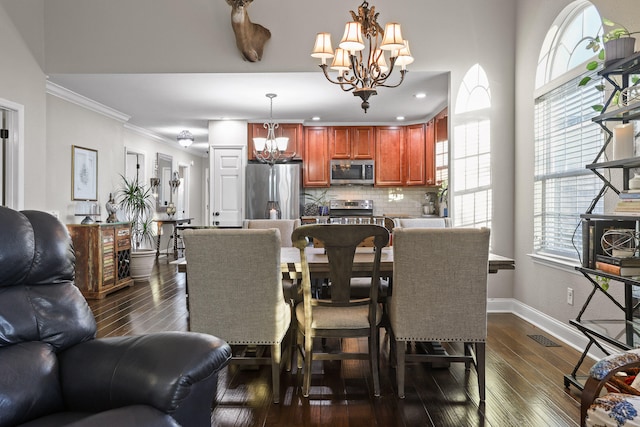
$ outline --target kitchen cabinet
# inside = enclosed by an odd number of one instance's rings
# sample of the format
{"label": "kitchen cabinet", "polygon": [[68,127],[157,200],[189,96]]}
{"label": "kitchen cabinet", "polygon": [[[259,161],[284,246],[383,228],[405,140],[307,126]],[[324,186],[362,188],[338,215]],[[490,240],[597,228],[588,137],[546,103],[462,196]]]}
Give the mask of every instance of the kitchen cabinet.
{"label": "kitchen cabinet", "polygon": [[[300,160],[304,157],[303,154],[304,147],[303,140],[304,138],[303,125],[298,123],[278,123],[278,127],[274,130],[276,138],[283,136],[289,138],[287,150],[285,152],[284,156],[290,156],[295,153],[294,159]],[[248,123],[248,149],[247,151],[249,160],[255,160],[253,140],[254,137],[267,137],[267,129],[265,128],[263,123]]]}
{"label": "kitchen cabinet", "polygon": [[303,187],[329,187],[330,183],[330,164],[328,144],[329,136],[329,127],[304,127],[304,146],[303,169]]}
{"label": "kitchen cabinet", "polygon": [[444,125],[445,135],[441,135],[445,139],[438,140],[436,130],[438,121],[432,120],[425,124],[425,185],[436,185],[436,170],[435,151],[436,141],[442,141],[447,140],[448,138],[446,130],[446,116],[445,119],[445,127]]}
{"label": "kitchen cabinet", "polygon": [[101,299],[110,293],[129,286],[133,286],[133,280],[130,276],[130,268],[129,270],[131,246],[130,240],[131,234],[131,228],[129,223],[113,223],[109,224],[71,224],[67,225],[73,244],[76,259],[75,270],[75,283],[86,299]]}
{"label": "kitchen cabinet", "polygon": [[425,185],[427,159],[426,152],[426,124],[417,124],[415,125],[410,125],[406,127],[406,135],[405,162],[406,164],[404,185],[408,186]]}
{"label": "kitchen cabinet", "polygon": [[[640,119],[640,102],[632,100],[627,105],[607,111],[617,92],[629,87],[631,75],[640,73],[640,53],[636,53],[630,57],[603,69],[598,73],[613,85],[613,89],[606,101],[603,113],[592,119],[602,127],[605,138],[605,144],[592,163],[585,166],[603,181],[602,188],[593,200],[585,213],[581,215],[583,231],[583,255],[582,266],[575,267],[588,281],[592,288],[578,316],[569,322],[587,338],[588,343],[571,373],[564,376],[564,386],[573,385],[580,390],[584,387],[576,375],[593,344],[602,349],[602,342],[621,350],[627,350],[640,345],[640,323],[634,315],[635,301],[634,292],[640,284],[636,276],[622,276],[606,272],[596,268],[597,255],[600,243],[600,236],[605,228],[638,230],[640,226],[640,218],[636,212],[617,212],[601,214],[594,214],[593,209],[609,188],[618,194],[622,190],[627,190],[630,176],[633,169],[640,168],[640,157],[601,162],[600,159],[612,139],[612,132],[606,125],[607,121],[625,123]],[[611,316],[611,320],[591,319],[584,315],[594,296],[599,291],[614,304],[621,312]],[[624,289],[624,297],[617,299],[604,285],[603,278],[610,287],[623,285]],[[611,169],[617,169],[622,172],[613,176],[622,176],[622,188],[618,189],[611,179]]]}
{"label": "kitchen cabinet", "polygon": [[329,150],[331,159],[374,159],[374,126],[337,126],[329,128]]}
{"label": "kitchen cabinet", "polygon": [[405,157],[404,128],[399,126],[379,126],[375,128],[375,158],[376,162],[375,169],[375,186],[403,186],[405,181]]}

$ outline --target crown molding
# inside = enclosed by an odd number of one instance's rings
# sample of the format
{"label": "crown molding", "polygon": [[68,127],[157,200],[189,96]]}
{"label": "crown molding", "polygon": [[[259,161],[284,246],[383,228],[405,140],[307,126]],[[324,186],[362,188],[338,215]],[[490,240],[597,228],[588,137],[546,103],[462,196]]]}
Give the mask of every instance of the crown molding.
{"label": "crown molding", "polygon": [[57,97],[115,120],[126,123],[131,117],[119,111],[90,99],[52,82],[47,80],[46,85],[46,93]]}

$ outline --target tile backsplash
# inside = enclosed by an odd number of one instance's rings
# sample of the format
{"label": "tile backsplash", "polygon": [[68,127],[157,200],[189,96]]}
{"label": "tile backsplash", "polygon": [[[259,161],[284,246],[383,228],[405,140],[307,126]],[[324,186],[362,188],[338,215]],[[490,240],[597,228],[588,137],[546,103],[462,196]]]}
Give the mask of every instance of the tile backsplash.
{"label": "tile backsplash", "polygon": [[[364,199],[369,199],[373,200],[374,212],[375,217],[384,215],[393,216],[397,215],[418,217],[422,215],[422,206],[425,200],[425,194],[428,192],[437,194],[438,188],[408,187],[379,188],[367,186],[335,186],[329,188],[327,192],[327,199],[355,199],[359,200]],[[326,189],[310,188],[305,188],[304,192],[316,196]]]}

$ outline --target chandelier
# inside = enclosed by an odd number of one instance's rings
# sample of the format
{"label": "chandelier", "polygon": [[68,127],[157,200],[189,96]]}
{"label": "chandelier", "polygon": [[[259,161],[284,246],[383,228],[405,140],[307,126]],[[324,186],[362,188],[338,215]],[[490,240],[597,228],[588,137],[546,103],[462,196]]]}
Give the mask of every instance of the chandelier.
{"label": "chandelier", "polygon": [[177,136],[177,141],[182,147],[186,148],[190,146],[194,141],[194,137],[190,131],[186,130],[182,130]]}
{"label": "chandelier", "polygon": [[[408,42],[402,38],[400,24],[392,22],[386,24],[384,31],[377,21],[379,13],[375,13],[375,5],[370,8],[366,0],[359,7],[357,13],[350,11],[353,21],[346,23],[344,35],[334,53],[330,33],[318,33],[311,56],[321,59],[321,67],[327,80],[334,84],[340,85],[343,91],[353,91],[354,96],[359,96],[362,100],[361,106],[366,114],[369,105],[369,97],[377,94],[376,87],[397,87],[402,83],[407,72],[406,67],[415,60],[411,55]],[[399,82],[393,84],[386,84],[387,80],[393,72],[395,64],[401,66]],[[330,68],[338,72],[337,79],[333,80],[329,74],[326,62],[327,58],[333,58]],[[385,56],[385,51],[389,51],[389,67]],[[365,53],[365,45],[364,38],[369,46]]]}
{"label": "chandelier", "polygon": [[270,99],[270,117],[268,122],[262,126],[267,130],[267,137],[253,137],[255,156],[258,160],[271,166],[277,163],[284,163],[289,161],[295,156],[295,152],[289,155],[284,155],[288,145],[288,137],[275,137],[275,130],[280,126],[273,121],[273,99],[278,95],[271,93],[264,95]]}

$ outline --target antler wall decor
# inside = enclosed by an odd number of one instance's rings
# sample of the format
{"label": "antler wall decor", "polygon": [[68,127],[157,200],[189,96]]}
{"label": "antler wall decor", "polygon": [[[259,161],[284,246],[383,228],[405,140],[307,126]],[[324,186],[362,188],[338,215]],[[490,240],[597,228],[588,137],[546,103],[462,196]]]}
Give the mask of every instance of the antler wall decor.
{"label": "antler wall decor", "polygon": [[266,28],[259,24],[253,23],[250,21],[247,10],[248,5],[254,0],[226,0],[227,3],[232,6],[231,21],[232,27],[235,34],[236,44],[243,56],[245,60],[252,62],[260,61],[262,57],[264,45],[271,36],[270,31]]}

